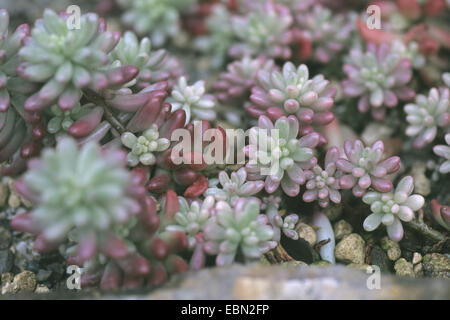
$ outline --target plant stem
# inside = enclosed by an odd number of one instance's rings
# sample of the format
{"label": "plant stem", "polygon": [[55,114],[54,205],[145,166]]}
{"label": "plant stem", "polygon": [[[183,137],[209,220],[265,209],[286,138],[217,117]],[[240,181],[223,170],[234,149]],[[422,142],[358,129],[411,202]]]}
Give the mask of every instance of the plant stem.
{"label": "plant stem", "polygon": [[106,103],[103,97],[102,97],[90,89],[86,89],[83,91],[85,96],[88,100],[96,105],[101,106],[104,110],[104,114],[106,119],[115,130],[121,135],[126,131],[124,127],[120,121],[115,117],[113,113],[109,107]]}
{"label": "plant stem", "polygon": [[424,222],[420,222],[415,220],[408,222],[404,224],[411,229],[416,231],[420,233],[426,237],[437,242],[446,240],[447,238],[446,236],[439,232],[427,226]]}

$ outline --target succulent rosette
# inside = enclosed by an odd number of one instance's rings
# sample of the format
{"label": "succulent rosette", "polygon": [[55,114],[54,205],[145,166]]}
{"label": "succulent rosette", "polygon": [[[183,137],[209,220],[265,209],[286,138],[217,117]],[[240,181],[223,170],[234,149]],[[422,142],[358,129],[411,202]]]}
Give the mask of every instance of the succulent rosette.
{"label": "succulent rosette", "polygon": [[334,115],[330,110],[334,103],[334,97],[336,93],[336,89],[328,87],[329,81],[325,79],[323,75],[317,75],[309,80],[309,71],[307,66],[303,64],[297,67],[290,62],[286,62],[283,67],[281,72],[277,71],[267,71],[263,70],[258,73],[257,80],[257,86],[253,87],[250,99],[253,104],[247,108],[247,112],[254,117],[265,115],[272,119],[276,119],[283,115],[289,115],[294,114],[299,121],[304,131],[311,132],[309,129],[311,124],[321,125],[325,125],[329,123],[334,119]]}
{"label": "succulent rosette", "polygon": [[174,87],[168,101],[172,106],[172,110],[176,110],[181,109],[185,111],[186,115],[186,124],[190,122],[191,118],[199,120],[214,120],[216,117],[216,113],[214,109],[215,105],[215,98],[211,95],[205,94],[205,85],[203,81],[196,81],[193,85],[189,86],[185,77],[180,77],[177,84]]}
{"label": "succulent rosette", "polygon": [[110,61],[108,54],[116,45],[121,35],[117,32],[109,32],[105,30],[106,26],[104,21],[95,14],[91,13],[81,15],[79,28],[68,28],[67,17],[63,15],[58,15],[50,9],[46,9],[42,19],[37,20],[33,29],[23,48],[19,50],[19,55],[23,61],[17,69],[18,74],[25,79],[42,85],[40,90],[25,101],[25,109],[29,111],[38,111],[56,102],[62,110],[69,110],[75,107],[81,99],[83,88],[90,88],[97,92],[110,87],[119,86],[134,78],[138,70],[133,66],[125,66],[118,68],[107,68]]}
{"label": "succulent rosette", "polygon": [[272,227],[268,223],[267,217],[260,214],[260,203],[255,199],[247,199],[243,198],[238,200],[234,206],[230,206],[226,201],[219,201],[216,206],[216,214],[208,223],[205,227],[204,231],[205,241],[204,250],[209,254],[217,255],[216,260],[216,264],[221,266],[230,264],[240,255],[247,261],[257,260],[266,252],[275,247],[276,243],[272,241],[273,235]]}
{"label": "succulent rosette", "polygon": [[282,217],[279,213],[279,206],[277,201],[272,201],[275,199],[266,198],[262,200],[265,202],[265,212],[268,218],[270,224],[272,225],[274,234],[273,241],[280,242],[282,233],[287,237],[297,241],[299,237],[298,233],[294,230],[296,225],[299,220],[299,216],[296,214],[290,214],[286,216]]}
{"label": "succulent rosette", "polygon": [[180,13],[187,10],[195,4],[198,0],[118,0],[118,4],[125,9],[122,20],[126,25],[131,26],[140,35],[150,35],[150,37],[156,46],[161,46],[167,39],[175,36],[180,31]]}
{"label": "succulent rosette", "polygon": [[342,81],[342,89],[345,96],[352,97],[359,97],[358,104],[358,110],[363,113],[370,110],[374,119],[381,120],[385,119],[386,108],[392,108],[398,105],[399,100],[409,100],[415,97],[415,92],[407,85],[410,81],[412,76],[411,65],[411,61],[397,53],[392,51],[389,43],[382,43],[378,46],[373,43],[368,43],[365,53],[358,49],[352,49],[348,59],[348,63],[343,66],[343,70],[349,79]]}
{"label": "succulent rosette", "polygon": [[439,169],[440,173],[445,174],[449,172],[450,172],[450,133],[449,133],[445,135],[445,141],[448,145],[438,145],[434,146],[433,150],[435,154],[443,158],[444,158],[444,162],[440,165]]}
{"label": "succulent rosette", "polygon": [[410,125],[406,129],[406,135],[415,137],[414,143],[414,147],[421,148],[430,143],[435,139],[439,128],[443,128],[445,130],[450,124],[450,102],[449,98],[450,94],[450,89],[446,88],[439,88],[441,89],[432,88],[429,92],[428,96],[422,95],[417,95],[415,102],[405,105],[404,109],[407,115],[406,119]]}
{"label": "succulent rosette", "polygon": [[313,6],[311,10],[296,15],[296,21],[304,35],[313,43],[313,58],[321,63],[327,63],[344,49],[350,38],[351,32],[355,29],[354,25],[355,25],[349,15],[334,13],[329,9],[319,4]]}
{"label": "succulent rosette", "polygon": [[311,133],[298,139],[299,125],[297,118],[293,116],[279,118],[275,123],[265,116],[261,116],[258,121],[258,127],[254,127],[250,129],[249,138],[250,145],[246,146],[245,151],[250,160],[246,165],[247,170],[252,179],[260,179],[265,175],[265,189],[268,193],[272,193],[276,191],[280,185],[283,191],[288,195],[292,197],[296,196],[300,191],[300,185],[305,183],[306,179],[304,170],[312,168],[318,161],[314,156],[314,149],[318,144],[320,139],[318,133]]}
{"label": "succulent rosette", "polygon": [[320,207],[327,207],[330,200],[336,204],[341,202],[341,198],[339,182],[339,177],[341,176],[341,172],[337,169],[336,162],[339,158],[339,149],[335,147],[331,147],[327,152],[325,158],[324,169],[317,165],[316,165],[311,169],[305,171],[306,181],[306,190],[303,195],[303,200],[306,202],[311,202],[317,199]]}
{"label": "succulent rosette", "polygon": [[230,56],[237,57],[241,57],[246,55],[257,56],[262,54],[267,57],[288,59],[291,55],[291,50],[289,46],[292,41],[292,35],[290,29],[293,19],[288,8],[270,1],[265,1],[264,3],[258,4],[247,15],[232,16],[232,25],[235,36],[240,41],[229,49]]}
{"label": "succulent rosette", "polygon": [[414,182],[412,176],[406,176],[400,180],[393,192],[385,193],[373,192],[369,192],[361,199],[367,204],[369,204],[372,212],[365,220],[363,226],[366,231],[374,231],[381,223],[387,227],[387,232],[390,239],[399,242],[403,237],[404,232],[401,221],[409,222],[414,218],[414,212],[420,209],[424,204],[424,199],[421,195],[413,194]]}
{"label": "succulent rosette", "polygon": [[[206,196],[213,196],[218,201],[225,201],[231,204],[235,203],[239,198],[247,198],[255,195],[261,191],[264,187],[264,182],[260,180],[258,181],[247,181],[247,172],[245,168],[240,168],[237,172],[232,172],[230,176],[224,171],[219,172],[217,181],[210,181],[211,187],[206,190],[204,194]],[[220,184],[220,187],[217,185]]]}
{"label": "succulent rosette", "polygon": [[360,140],[354,141],[345,141],[344,146],[344,151],[347,159],[341,158],[336,161],[336,167],[344,173],[339,179],[339,186],[343,189],[348,189],[352,188],[353,194],[358,197],[363,196],[368,188],[372,186],[376,190],[380,192],[389,192],[393,187],[392,182],[385,176],[397,171],[400,167],[400,157],[394,156],[383,160],[384,148],[384,143],[381,141],[377,141],[370,147],[366,147]]}

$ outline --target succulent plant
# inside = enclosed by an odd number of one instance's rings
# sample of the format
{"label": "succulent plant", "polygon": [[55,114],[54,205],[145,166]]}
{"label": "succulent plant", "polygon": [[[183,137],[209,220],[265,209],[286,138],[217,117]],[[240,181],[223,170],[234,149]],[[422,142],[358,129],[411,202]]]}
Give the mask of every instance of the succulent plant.
{"label": "succulent plant", "polygon": [[414,147],[421,148],[430,143],[434,140],[438,132],[438,127],[445,128],[450,125],[450,89],[444,88],[439,89],[433,88],[429,91],[428,97],[421,95],[417,95],[415,103],[410,103],[405,105],[404,109],[407,114],[406,120],[410,123],[406,130],[406,135],[415,137],[414,143]]}
{"label": "succulent plant", "polygon": [[229,265],[235,260],[237,256],[242,255],[245,260],[256,260],[260,258],[262,254],[268,251],[274,247],[275,243],[271,240],[273,236],[273,231],[271,226],[267,224],[267,217],[260,214],[260,203],[255,199],[239,199],[234,206],[230,206],[227,202],[219,201],[216,206],[216,214],[208,223],[205,227],[204,232],[206,242],[204,246],[205,251],[209,254],[217,255],[216,262],[217,266]]}
{"label": "succulent plant", "polygon": [[187,81],[185,77],[180,77],[177,84],[173,88],[171,95],[168,100],[171,104],[173,110],[183,109],[186,114],[186,125],[192,119],[208,120],[210,121],[216,119],[216,113],[214,110],[215,102],[214,97],[205,93],[205,85],[203,81],[197,81],[192,86],[188,86]]}
{"label": "succulent plant", "polygon": [[217,92],[216,96],[220,102],[229,102],[233,99],[248,98],[251,88],[255,85],[257,73],[261,70],[269,72],[275,68],[274,61],[272,60],[267,60],[260,58],[253,59],[247,56],[246,55],[243,59],[234,61],[227,66],[227,71],[220,74],[219,78],[213,85],[213,89]]}
{"label": "succulent plant", "polygon": [[278,243],[280,242],[281,238],[281,231],[287,237],[297,241],[299,237],[298,233],[294,230],[296,225],[299,220],[299,216],[296,214],[292,214],[282,217],[279,213],[278,208],[278,204],[274,203],[267,203],[267,207],[265,211],[269,221],[273,228],[274,235],[272,239]]}
{"label": "succulent plant", "polygon": [[444,158],[444,162],[440,165],[439,169],[440,173],[445,174],[449,172],[450,172],[450,133],[449,133],[445,135],[445,141],[448,145],[437,145],[433,147],[433,150],[435,154]]}
{"label": "succulent plant", "polygon": [[[265,175],[265,189],[268,193],[272,193],[276,191],[280,185],[283,191],[288,195],[292,197],[296,196],[300,191],[300,185],[305,183],[305,174],[303,170],[312,168],[317,162],[313,150],[319,142],[319,135],[316,133],[311,133],[298,139],[299,125],[297,118],[293,116],[279,118],[275,123],[265,116],[260,116],[258,120],[258,127],[251,128],[249,134],[249,139],[250,145],[245,147],[245,153],[251,159],[246,165],[249,175],[254,179],[260,179]],[[277,136],[272,134],[277,132]],[[272,133],[273,129],[277,130]]]}
{"label": "succulent plant", "polygon": [[[210,185],[215,185],[207,189],[204,194],[206,196],[212,196],[218,201],[225,201],[233,205],[238,199],[243,198],[247,198],[255,195],[259,192],[264,188],[264,181],[247,181],[247,173],[245,168],[240,168],[237,172],[232,172],[230,176],[224,171],[219,172],[217,181],[210,181]],[[221,188],[218,187],[217,184],[221,184]]]}
{"label": "succulent plant", "polygon": [[431,202],[431,213],[433,218],[437,223],[448,231],[450,231],[450,206],[445,205],[441,205],[435,198]]}
{"label": "succulent plant", "polygon": [[185,198],[181,197],[178,197],[179,205],[179,211],[175,214],[174,219],[175,224],[167,226],[165,230],[174,231],[180,231],[185,232],[188,238],[188,244],[191,249],[196,246],[199,237],[203,231],[205,226],[215,211],[215,199],[211,196],[207,196],[203,201],[194,201],[189,205]]}
{"label": "succulent plant", "polygon": [[160,46],[170,37],[175,36],[179,31],[180,19],[180,12],[187,10],[197,2],[197,0],[118,0],[118,4],[126,10],[122,17],[122,21],[127,25],[132,27],[139,35],[149,35],[155,45]]}
{"label": "succulent plant", "polygon": [[286,59],[291,56],[291,50],[289,46],[292,40],[292,36],[289,29],[293,23],[293,19],[287,7],[277,4],[275,4],[271,1],[267,1],[258,5],[246,15],[236,16],[232,17],[232,25],[234,33],[240,42],[231,47],[229,51],[230,55],[234,57],[242,57],[246,55],[257,56],[262,54],[270,58],[281,58]]}
{"label": "succulent plant", "polygon": [[74,108],[78,103],[82,94],[81,89],[89,87],[97,91],[128,82],[125,78],[133,78],[137,69],[130,66],[124,66],[120,68],[108,69],[109,60],[108,53],[115,47],[120,37],[119,33],[105,31],[105,22],[99,18],[96,14],[90,13],[81,16],[79,29],[68,29],[65,16],[59,16],[51,10],[46,9],[42,19],[37,20],[29,38],[24,47],[20,49],[19,54],[23,61],[17,69],[18,74],[29,81],[42,84],[41,90],[29,97],[25,103],[25,109],[31,111],[38,111],[50,105],[56,101],[61,109],[66,110]]}
{"label": "succulent plant", "polygon": [[339,186],[343,189],[352,189],[354,195],[360,197],[364,195],[367,189],[371,186],[376,190],[380,192],[390,192],[393,186],[392,183],[386,176],[391,173],[396,172],[400,167],[400,158],[396,156],[383,160],[384,144],[381,140],[376,142],[370,147],[364,147],[364,144],[359,140],[353,141],[345,141],[344,150],[347,159],[341,158],[336,161],[336,167],[344,173],[339,179]]}
{"label": "succulent plant", "polygon": [[[12,222],[13,227],[22,231],[29,231],[30,224],[33,232],[39,234],[39,241],[35,243],[38,248],[45,251],[66,240],[69,235],[73,241],[80,242],[86,237],[92,240],[91,246],[102,250],[107,238],[112,237],[117,237],[117,233],[124,232],[123,228],[133,224],[133,217],[140,213],[140,205],[131,191],[132,183],[132,178],[129,172],[124,168],[125,156],[120,150],[101,150],[97,144],[93,142],[87,144],[79,149],[74,138],[64,137],[59,141],[56,149],[44,149],[41,159],[30,162],[30,170],[23,176],[23,183],[19,183],[18,190],[35,203],[35,208],[30,212],[14,218]],[[117,247],[111,250],[120,250],[120,242]],[[22,226],[28,227],[23,230]]]}
{"label": "succulent plant", "polygon": [[305,171],[306,181],[306,190],[303,195],[303,200],[306,202],[311,202],[317,199],[320,207],[327,207],[330,200],[334,203],[341,203],[341,198],[339,182],[339,177],[342,173],[337,170],[336,162],[339,157],[339,149],[335,147],[331,147],[327,152],[325,158],[325,166],[323,170],[319,165],[315,165],[312,169]]}
{"label": "succulent plant", "polygon": [[374,119],[379,120],[383,120],[386,112],[386,107],[391,108],[397,106],[399,100],[407,100],[412,99],[415,95],[414,91],[406,85],[412,78],[411,65],[411,61],[397,53],[393,52],[389,44],[383,43],[378,46],[372,43],[368,43],[365,54],[359,49],[352,49],[347,63],[342,67],[348,78],[342,82],[342,87],[344,95],[351,97],[360,97],[358,103],[358,110],[363,113],[371,109],[371,113]]}
{"label": "succulent plant", "polygon": [[122,134],[121,139],[122,143],[128,148],[132,151],[128,154],[127,161],[130,166],[135,166],[140,163],[144,165],[154,165],[156,161],[156,158],[153,152],[161,152],[169,148],[170,142],[167,138],[159,138],[159,132],[157,127],[154,123],[149,129],[145,130],[141,136],[137,137],[131,132],[126,132]]}
{"label": "succulent plant", "polygon": [[208,33],[208,35],[197,38],[194,45],[203,53],[209,53],[212,57],[213,62],[211,63],[216,67],[220,67],[226,59],[228,52],[234,41],[234,35],[232,26],[231,15],[225,5],[217,4],[212,8],[212,12],[206,21],[206,26]]}
{"label": "succulent plant", "polygon": [[403,227],[401,221],[409,222],[414,218],[414,212],[420,209],[424,204],[424,198],[420,195],[416,194],[410,195],[413,192],[414,184],[412,176],[406,176],[400,180],[393,192],[385,193],[373,192],[369,192],[361,199],[367,204],[369,204],[372,212],[364,221],[363,227],[367,231],[374,231],[381,223],[387,226],[387,232],[390,239],[397,242],[403,238]]}
{"label": "succulent plant", "polygon": [[320,5],[314,5],[312,9],[296,15],[296,20],[300,28],[307,38],[312,41],[314,49],[313,58],[321,63],[326,63],[335,57],[335,55],[343,50],[350,37],[351,32],[354,30],[354,21],[351,20],[349,15],[341,14],[335,14],[329,9]]}
{"label": "succulent plant", "polygon": [[19,63],[19,59],[17,54],[22,45],[23,41],[29,34],[29,26],[24,24],[20,26],[13,32],[8,29],[9,25],[9,15],[7,11],[3,9],[0,9],[0,112],[3,113],[7,111],[9,107],[11,99],[11,95],[10,91],[26,93],[29,86],[17,77],[15,70]]}
{"label": "succulent plant", "polygon": [[406,44],[403,41],[397,40],[392,43],[392,52],[395,53],[400,54],[400,56],[406,58],[410,60],[414,69],[418,69],[422,68],[425,64],[426,60],[419,50],[419,46],[417,42],[413,41]]}
{"label": "succulent plant", "polygon": [[334,118],[333,114],[329,110],[333,106],[336,89],[327,87],[330,82],[325,79],[323,75],[317,75],[309,80],[309,71],[307,66],[302,64],[297,68],[290,62],[286,62],[282,68],[282,72],[274,71],[259,71],[257,79],[257,86],[253,87],[250,99],[253,105],[247,108],[247,112],[253,117],[257,117],[264,114],[273,119],[275,119],[283,115],[295,114],[299,121],[302,127],[308,126],[312,123],[322,125],[330,123]]}

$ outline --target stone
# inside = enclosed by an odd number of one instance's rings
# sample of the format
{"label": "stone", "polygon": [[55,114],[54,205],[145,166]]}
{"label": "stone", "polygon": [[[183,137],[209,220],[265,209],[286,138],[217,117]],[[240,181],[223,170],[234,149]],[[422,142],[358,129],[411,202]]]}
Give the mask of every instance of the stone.
{"label": "stone", "polygon": [[306,267],[308,266],[308,264],[302,261],[290,260],[292,261],[287,261],[280,264],[287,267],[297,267],[301,266]]}
{"label": "stone", "polygon": [[364,264],[365,260],[365,242],[360,235],[354,233],[344,237],[336,246],[335,251],[335,256],[337,260],[346,263]]}
{"label": "stone", "polygon": [[407,261],[403,258],[399,258],[395,263],[394,268],[395,270],[397,275],[402,276],[415,277],[414,269],[413,268],[413,264]]}
{"label": "stone", "polygon": [[316,243],[317,237],[316,233],[312,227],[307,224],[300,222],[296,225],[295,229],[298,234],[300,238],[304,239],[306,241],[312,246]]}
{"label": "stone", "polygon": [[[173,277],[168,283],[157,289],[148,293],[129,295],[123,295],[123,299],[163,299],[167,300],[178,299],[223,299],[227,300],[246,299],[274,299],[278,300],[293,299],[381,299],[447,299],[450,295],[450,286],[444,281],[433,279],[416,279],[396,277],[389,275],[382,275],[381,290],[368,290],[367,285],[368,274],[359,270],[342,266],[288,268],[281,266],[263,266],[255,264],[252,265],[234,265],[226,267],[204,269],[197,272],[188,272]],[[117,300],[117,296],[104,296],[105,299],[112,298]]]}
{"label": "stone", "polygon": [[329,261],[323,260],[318,260],[320,261],[316,261],[311,264],[318,267],[328,266],[331,266],[332,265]]}
{"label": "stone", "polygon": [[422,255],[420,253],[416,252],[413,254],[413,258],[412,261],[413,265],[415,265],[422,261]]}
{"label": "stone", "polygon": [[14,254],[8,249],[4,250],[0,250],[0,274],[2,274],[10,271],[13,265],[14,259]]}
{"label": "stone", "polygon": [[416,277],[420,277],[424,276],[423,264],[421,263],[417,263],[419,264],[414,265],[414,272],[416,276]]}
{"label": "stone", "polygon": [[327,206],[323,211],[323,212],[331,222],[336,220],[341,216],[342,212],[343,211],[342,206]]}
{"label": "stone", "polygon": [[351,225],[347,222],[344,220],[340,220],[334,224],[334,231],[335,239],[338,240],[342,239],[345,236],[351,234],[353,229]]}
{"label": "stone", "polygon": [[416,162],[412,164],[411,172],[411,176],[413,176],[414,180],[414,189],[415,193],[425,196],[429,195],[431,191],[431,184],[429,179],[427,178],[426,174],[427,166],[426,168],[426,163],[422,162]]}
{"label": "stone", "polygon": [[366,272],[367,270],[370,266],[367,264],[360,264],[350,263],[352,264],[348,264],[347,267],[356,269]]}
{"label": "stone", "polygon": [[11,277],[8,276],[8,278],[4,283],[2,275],[2,294],[10,293],[33,292],[35,291],[37,283],[36,281],[36,277],[34,273],[30,271],[23,271],[15,276],[11,282]]}
{"label": "stone", "polygon": [[6,228],[2,226],[0,226],[0,250],[4,249],[8,249],[10,247],[12,238],[11,232]]}
{"label": "stone", "polygon": [[443,278],[450,279],[450,258],[442,254],[436,253],[432,253],[430,254],[426,254],[423,258],[423,266],[425,275],[433,277],[439,277]]}
{"label": "stone", "polygon": [[15,209],[19,207],[21,204],[20,198],[17,194],[13,193],[11,194],[10,195],[8,201],[8,206]]}
{"label": "stone", "polygon": [[390,260],[394,261],[398,260],[401,256],[401,251],[400,247],[398,243],[393,241],[386,236],[381,239],[381,247],[386,251],[387,255]]}
{"label": "stone", "polygon": [[48,293],[50,292],[49,288],[44,285],[38,285],[35,290],[34,292],[38,294]]}

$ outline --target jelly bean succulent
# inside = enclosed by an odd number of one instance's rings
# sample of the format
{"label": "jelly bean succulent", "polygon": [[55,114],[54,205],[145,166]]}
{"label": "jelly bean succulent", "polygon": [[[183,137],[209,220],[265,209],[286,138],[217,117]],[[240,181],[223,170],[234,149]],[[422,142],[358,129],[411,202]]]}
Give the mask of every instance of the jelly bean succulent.
{"label": "jelly bean succulent", "polygon": [[203,81],[197,81],[191,86],[189,86],[185,77],[181,77],[173,89],[170,97],[168,100],[172,106],[172,110],[176,110],[181,109],[185,111],[186,115],[186,125],[191,119],[210,120],[215,119],[216,113],[214,109],[215,103],[214,97],[205,93],[205,85]]}
{"label": "jelly bean succulent", "polygon": [[381,223],[387,227],[387,232],[391,240],[399,242],[403,237],[404,231],[401,221],[409,222],[414,218],[414,212],[420,209],[424,204],[424,198],[420,195],[416,194],[412,194],[414,186],[414,182],[412,176],[406,176],[400,180],[393,192],[386,193],[374,192],[368,192],[362,199],[364,203],[369,204],[372,212],[364,221],[363,227],[367,231],[374,231]]}
{"label": "jelly bean succulent", "polygon": [[210,254],[216,254],[216,264],[221,266],[230,264],[241,255],[244,260],[257,260],[266,252],[275,247],[275,242],[272,241],[273,233],[272,227],[267,222],[267,217],[260,214],[260,203],[255,199],[239,199],[234,206],[230,206],[227,202],[219,201],[216,206],[216,214],[212,219],[205,227],[204,231],[206,240],[205,245],[205,251]]}
{"label": "jelly bean succulent", "polygon": [[198,0],[118,0],[118,4],[125,10],[122,16],[122,19],[125,24],[132,27],[139,35],[150,35],[152,40],[157,46],[161,46],[167,39],[175,36],[179,31],[180,21],[179,23],[180,13],[187,10],[195,4]]}
{"label": "jelly bean succulent", "polygon": [[257,79],[257,86],[253,87],[250,99],[253,105],[246,109],[252,116],[257,117],[264,114],[275,119],[283,115],[295,114],[302,127],[306,127],[313,123],[320,125],[325,125],[331,122],[334,118],[333,114],[330,110],[334,102],[333,98],[336,92],[334,88],[328,87],[329,81],[325,79],[323,75],[317,75],[309,80],[309,71],[307,66],[303,64],[297,67],[290,62],[286,62],[283,67],[281,72],[277,71],[259,71]]}
{"label": "jelly bean succulent", "polygon": [[79,148],[73,138],[64,137],[58,143],[56,149],[45,149],[41,159],[30,162],[30,169],[24,176],[19,188],[27,198],[36,202],[36,207],[29,213],[14,218],[13,223],[16,227],[24,226],[28,228],[31,222],[34,230],[39,233],[39,241],[35,244],[40,249],[44,250],[62,242],[71,234],[72,239],[79,242],[85,237],[96,237],[98,243],[93,245],[101,247],[105,237],[111,234],[120,233],[127,222],[132,223],[132,218],[140,212],[139,202],[130,193],[132,185],[131,174],[124,168],[125,160],[123,152],[118,150],[101,150],[95,142],[91,142]]}
{"label": "jelly bean succulent", "polygon": [[339,179],[339,186],[343,189],[352,189],[353,194],[358,197],[363,196],[368,188],[372,186],[376,190],[380,192],[389,192],[392,188],[392,182],[386,176],[400,169],[400,157],[394,156],[383,160],[384,150],[384,143],[381,141],[377,141],[370,147],[365,147],[362,141],[358,140],[354,141],[346,141],[344,145],[344,151],[347,158],[341,158],[336,161],[336,167],[344,173]]}
{"label": "jelly bean succulent", "polygon": [[305,171],[306,181],[306,190],[303,195],[303,200],[306,202],[311,202],[317,199],[320,206],[324,207],[328,206],[330,200],[337,204],[341,202],[341,198],[339,182],[339,176],[343,174],[337,169],[336,162],[339,157],[339,149],[335,147],[331,147],[328,151],[325,157],[325,165],[323,170],[319,165],[315,165],[312,169]]}
{"label": "jelly bean succulent", "polygon": [[428,97],[421,94],[417,95],[415,103],[410,103],[405,105],[404,109],[407,115],[406,119],[410,124],[406,129],[406,135],[414,137],[414,146],[417,148],[422,148],[433,141],[437,135],[440,128],[445,130],[450,124],[450,102],[449,97],[450,93],[450,89],[446,88],[442,88],[439,90],[435,88],[432,88],[429,93]]}
{"label": "jelly bean succulent", "polygon": [[261,177],[265,176],[265,190],[269,193],[274,193],[280,185],[282,189],[288,196],[295,197],[300,191],[300,185],[305,183],[305,175],[304,170],[309,169],[317,163],[317,159],[314,156],[314,148],[319,144],[319,135],[316,133],[311,133],[298,139],[299,125],[297,118],[293,116],[279,118],[275,123],[265,116],[260,116],[258,122],[258,127],[254,127],[250,129],[249,138],[250,145],[246,146],[245,152],[250,159],[246,166],[249,174],[255,177]]}
{"label": "jelly bean succulent", "polygon": [[450,133],[449,133],[445,135],[445,141],[448,145],[438,145],[434,146],[433,150],[435,154],[443,158],[444,158],[444,162],[440,165],[439,169],[440,173],[445,174],[449,172],[450,172]]}
{"label": "jelly bean succulent", "polygon": [[411,61],[397,53],[392,52],[389,44],[383,43],[377,46],[373,43],[369,43],[365,53],[358,49],[353,49],[350,53],[347,64],[342,67],[348,78],[342,82],[342,90],[345,95],[351,97],[359,97],[358,104],[358,110],[363,113],[370,110],[374,119],[381,120],[385,119],[386,108],[392,108],[398,105],[399,100],[407,100],[411,99],[415,96],[415,92],[407,85],[410,81],[412,76],[411,65]]}
{"label": "jelly bean succulent", "polygon": [[291,50],[289,46],[292,40],[292,35],[289,29],[293,23],[293,19],[287,7],[275,3],[271,1],[266,1],[263,3],[257,4],[254,10],[250,11],[247,15],[241,15],[232,17],[232,26],[235,36],[240,41],[230,48],[229,52],[232,57],[241,57],[245,55],[257,56],[263,54],[267,57],[274,58],[279,57],[287,60],[291,55]]}
{"label": "jelly bean succulent", "polygon": [[26,42],[25,46],[19,51],[19,55],[23,61],[19,66],[17,72],[24,78],[32,82],[42,84],[41,90],[29,97],[25,103],[25,109],[31,111],[40,110],[56,102],[62,110],[68,110],[74,108],[78,103],[82,94],[81,89],[89,87],[99,90],[105,89],[114,83],[112,78],[114,71],[105,69],[109,62],[108,53],[115,47],[120,37],[119,33],[105,31],[105,23],[96,14],[90,13],[82,15],[80,19],[80,28],[68,29],[65,16],[59,16],[51,10],[45,10],[43,18],[36,21],[35,25],[31,32],[31,36]]}
{"label": "jelly bean succulent", "polygon": [[[264,187],[264,182],[260,180],[258,181],[247,181],[247,172],[244,168],[240,168],[237,172],[232,172],[230,176],[224,171],[219,172],[218,179],[217,181],[210,181],[214,186],[207,189],[204,194],[206,196],[212,196],[218,201],[225,201],[229,203],[234,203],[241,198],[246,198],[251,197],[255,195],[261,191]],[[220,184],[221,188],[216,185]]]}
{"label": "jelly bean succulent", "polygon": [[131,132],[126,132],[122,134],[121,139],[122,142],[126,147],[131,149],[131,151],[128,155],[127,159],[129,166],[135,166],[140,163],[144,165],[154,165],[156,161],[156,158],[153,152],[161,152],[169,148],[170,142],[167,138],[159,138],[159,132],[157,127],[154,123],[149,129],[145,130],[141,136],[137,137]]}

